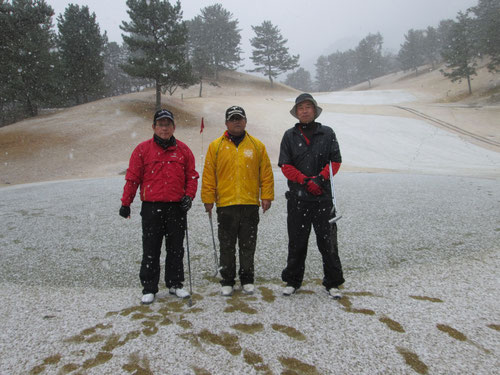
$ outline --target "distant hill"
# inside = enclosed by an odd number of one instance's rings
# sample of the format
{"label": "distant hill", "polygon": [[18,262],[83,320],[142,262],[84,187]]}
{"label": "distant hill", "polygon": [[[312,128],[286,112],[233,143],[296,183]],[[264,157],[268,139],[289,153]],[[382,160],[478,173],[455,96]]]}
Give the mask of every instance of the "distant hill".
{"label": "distant hill", "polygon": [[[371,82],[371,89],[375,90],[396,89],[409,91],[416,95],[423,101],[429,103],[433,102],[442,103],[458,103],[470,105],[491,105],[500,103],[500,73],[489,73],[486,67],[487,62],[482,62],[477,69],[477,76],[473,76],[471,83],[473,94],[469,95],[466,81],[458,82],[452,82],[439,71],[445,68],[442,64],[433,69],[429,66],[421,67],[417,76],[414,72],[399,72],[380,77]],[[365,90],[369,89],[367,81],[349,88],[348,90]]]}

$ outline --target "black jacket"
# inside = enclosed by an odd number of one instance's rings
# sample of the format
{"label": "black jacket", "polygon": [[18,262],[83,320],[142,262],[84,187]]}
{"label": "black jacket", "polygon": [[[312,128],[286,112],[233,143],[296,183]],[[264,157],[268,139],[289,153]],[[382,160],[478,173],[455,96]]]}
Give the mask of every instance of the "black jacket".
{"label": "black jacket", "polygon": [[[306,141],[299,128],[298,122],[293,128],[287,130],[283,136],[280,147],[280,152],[278,166],[288,164],[293,166],[305,175],[309,177],[317,176],[325,166],[330,162],[334,162],[341,163],[342,161],[338,142],[334,131],[329,127],[316,122],[316,129],[310,139],[310,143],[308,146]],[[308,200],[321,200],[332,199],[330,186],[330,182],[326,181],[321,186],[325,194],[319,196],[315,196],[306,191],[306,187],[295,182],[288,180],[288,186],[292,195],[299,199]]]}

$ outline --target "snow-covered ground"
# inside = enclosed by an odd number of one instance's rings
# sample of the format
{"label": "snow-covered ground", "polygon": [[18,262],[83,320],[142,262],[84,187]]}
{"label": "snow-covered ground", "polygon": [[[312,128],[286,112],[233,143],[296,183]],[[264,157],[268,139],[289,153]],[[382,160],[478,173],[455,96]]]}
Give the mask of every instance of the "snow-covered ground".
{"label": "snow-covered ground", "polygon": [[321,116],[321,121],[327,124],[331,124],[338,136],[343,158],[348,165],[356,167],[402,171],[407,172],[472,175],[479,176],[493,176],[500,177],[500,153],[484,149],[469,142],[452,133],[431,125],[421,120],[391,116],[350,114],[328,112]]}
{"label": "snow-covered ground", "polygon": [[[500,346],[500,283],[499,279],[500,207],[499,154],[470,144],[460,138],[416,120],[385,116],[342,114],[325,111],[319,120],[333,126],[339,138],[345,163],[367,170],[382,168],[395,173],[340,172],[336,180],[338,207],[343,217],[339,222],[340,254],[345,273],[344,299],[337,301],[329,299],[321,286],[322,266],[312,233],[303,288],[294,297],[282,297],[280,275],[286,260],[287,249],[285,192],[287,184],[280,171],[275,169],[276,199],[269,212],[261,216],[256,260],[257,291],[253,297],[238,293],[227,299],[221,297],[214,271],[212,240],[208,218],[197,196],[188,217],[192,276],[193,306],[170,296],[162,284],[157,302],[148,307],[140,306],[141,289],[138,276],[141,255],[140,202],[133,202],[131,221],[118,216],[124,176],[20,185],[0,188],[0,299],[0,374],[55,373],[115,374],[119,373],[230,374],[493,374],[499,366]],[[262,139],[266,144],[280,142],[278,137]],[[186,286],[190,288],[186,262]]]}
{"label": "snow-covered ground", "polygon": [[285,264],[287,244],[284,194],[286,182],[277,170],[276,202],[261,219],[256,259],[257,293],[250,298],[238,292],[227,300],[218,295],[219,287],[213,276],[214,264],[209,222],[198,198],[189,214],[190,257],[192,270],[193,308],[169,295],[163,285],[158,300],[150,307],[140,307],[139,263],[141,257],[139,203],[133,203],[131,220],[124,220],[117,215],[123,181],[121,177],[27,185],[2,189],[0,201],[2,227],[0,234],[2,253],[1,274],[0,374],[63,373],[71,368],[77,373],[101,374],[131,373],[142,368],[156,374],[169,373],[181,374],[282,373],[288,368],[299,374],[358,373],[362,374],[403,373],[460,373],[493,374],[500,352],[499,282],[498,278],[500,221],[498,206],[500,194],[498,180],[420,175],[344,173],[337,178],[338,204],[343,217],[339,222],[340,250],[346,277],[345,298],[338,303],[328,298],[321,285],[321,261],[312,235],[303,290],[291,298],[281,296],[280,273]]}
{"label": "snow-covered ground", "polygon": [[315,98],[319,103],[344,104],[365,105],[389,105],[415,101],[416,97],[412,94],[402,90],[370,90],[366,91],[351,91],[333,92],[326,94],[317,95]]}

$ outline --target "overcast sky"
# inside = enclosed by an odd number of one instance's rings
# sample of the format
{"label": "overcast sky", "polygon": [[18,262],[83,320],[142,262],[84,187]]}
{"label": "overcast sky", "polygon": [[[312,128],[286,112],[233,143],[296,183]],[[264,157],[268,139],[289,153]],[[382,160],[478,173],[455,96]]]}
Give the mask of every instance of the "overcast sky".
{"label": "overcast sky", "polygon": [[[200,14],[200,9],[218,3],[233,14],[233,18],[238,20],[241,31],[243,55],[245,68],[253,67],[249,57],[251,53],[251,46],[249,40],[255,36],[251,26],[259,25],[265,20],[269,20],[279,28],[284,38],[288,39],[289,52],[295,55],[300,54],[300,63],[314,75],[314,64],[319,56],[355,47],[359,41],[370,33],[380,32],[384,39],[384,49],[397,53],[404,38],[404,34],[410,29],[423,29],[429,26],[437,26],[440,20],[456,18],[457,13],[477,4],[478,0],[217,0],[183,0],[181,3],[184,19],[188,20]],[[90,11],[95,13],[102,32],[107,31],[109,40],[122,43],[120,24],[128,18],[126,0],[76,0],[70,1],[46,0],[55,10],[54,26],[58,15],[62,13],[69,3],[88,6]]]}

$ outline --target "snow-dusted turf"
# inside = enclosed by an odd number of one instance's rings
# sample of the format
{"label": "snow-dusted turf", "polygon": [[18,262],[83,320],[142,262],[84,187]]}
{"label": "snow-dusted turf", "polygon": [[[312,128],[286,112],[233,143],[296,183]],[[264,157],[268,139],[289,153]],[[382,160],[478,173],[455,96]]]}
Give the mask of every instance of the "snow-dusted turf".
{"label": "snow-dusted turf", "polygon": [[[276,170],[276,200],[269,212],[261,216],[256,262],[257,290],[254,296],[244,296],[238,290],[232,298],[222,298],[215,278],[210,223],[198,196],[188,217],[193,289],[193,307],[169,295],[163,284],[156,302],[148,308],[140,306],[141,289],[138,278],[141,255],[140,202],[133,203],[131,221],[117,216],[124,177],[23,185],[0,189],[0,299],[0,374],[53,373],[115,374],[122,373],[189,374],[397,374],[493,374],[498,368],[500,351],[499,278],[500,209],[500,180],[432,175],[340,173],[336,180],[339,209],[344,217],[339,221],[340,254],[346,275],[345,296],[340,302],[329,299],[321,286],[322,271],[321,260],[312,234],[303,289],[293,297],[282,297],[280,275],[285,264],[287,247],[285,200],[286,181]],[[186,286],[189,287],[186,261]]]}
{"label": "snow-dusted turf", "polygon": [[[412,94],[403,90],[367,90],[365,91],[345,91],[331,92],[324,94],[323,93],[314,95],[315,100],[320,104],[335,104],[358,105],[389,105],[415,101],[416,97]],[[287,101],[293,102],[296,98],[289,98]]]}
{"label": "snow-dusted turf", "polygon": [[424,173],[457,174],[500,177],[500,153],[482,148],[464,140],[457,135],[431,125],[421,120],[389,116],[334,113],[328,112],[321,115],[321,121],[326,124],[332,124],[337,135],[341,146],[342,156],[351,166],[386,169]]}
{"label": "snow-dusted turf", "polygon": [[315,98],[319,103],[342,104],[375,105],[387,105],[415,101],[416,97],[412,94],[401,90],[370,90],[368,91],[350,91],[334,92],[316,95]]}

